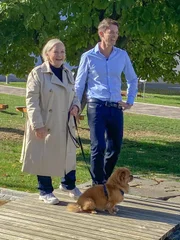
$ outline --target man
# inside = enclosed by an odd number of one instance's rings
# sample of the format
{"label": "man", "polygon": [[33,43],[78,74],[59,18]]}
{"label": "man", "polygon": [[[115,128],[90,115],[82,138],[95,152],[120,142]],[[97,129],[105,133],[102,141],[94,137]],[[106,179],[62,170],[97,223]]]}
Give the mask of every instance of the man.
{"label": "man", "polygon": [[[128,55],[125,51],[114,46],[118,38],[119,33],[118,28],[118,24],[115,20],[109,19],[105,19],[98,25],[98,34],[101,41],[92,49],[84,53],[81,58],[77,74],[75,85],[76,92],[81,102],[84,91],[86,91],[87,101],[87,109],[88,123],[90,128],[91,150],[91,171],[93,184],[103,184],[110,176],[118,159],[122,143],[123,133],[123,110],[130,109],[134,102],[137,91],[137,85],[138,81],[130,60]],[[121,95],[121,77],[122,71],[125,75],[128,87],[127,90],[127,101],[123,103]]]}

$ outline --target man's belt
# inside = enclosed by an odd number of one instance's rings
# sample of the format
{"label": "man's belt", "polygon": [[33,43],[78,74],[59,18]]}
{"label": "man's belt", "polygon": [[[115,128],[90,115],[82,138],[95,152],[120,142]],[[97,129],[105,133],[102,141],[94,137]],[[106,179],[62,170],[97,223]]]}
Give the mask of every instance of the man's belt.
{"label": "man's belt", "polygon": [[103,105],[107,107],[114,107],[115,108],[122,109],[121,105],[119,103],[107,101],[103,101],[95,98],[91,98],[86,101],[89,103],[97,103]]}

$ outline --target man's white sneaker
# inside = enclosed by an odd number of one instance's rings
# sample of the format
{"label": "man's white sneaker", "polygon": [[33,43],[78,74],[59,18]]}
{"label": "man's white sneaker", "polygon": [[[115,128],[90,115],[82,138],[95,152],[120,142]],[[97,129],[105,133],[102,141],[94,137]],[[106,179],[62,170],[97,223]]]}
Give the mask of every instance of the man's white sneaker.
{"label": "man's white sneaker", "polygon": [[41,200],[48,204],[54,205],[59,203],[59,200],[55,197],[53,193],[48,193],[50,194],[41,195],[39,196],[39,200]]}
{"label": "man's white sneaker", "polygon": [[74,189],[69,191],[69,195],[71,198],[78,199],[81,195],[82,194],[80,190],[76,187]]}
{"label": "man's white sneaker", "polygon": [[76,199],[78,199],[81,195],[82,194],[80,190],[76,187],[72,190],[67,190],[69,189],[65,188],[61,183],[59,187],[61,191],[68,192],[70,197]]}

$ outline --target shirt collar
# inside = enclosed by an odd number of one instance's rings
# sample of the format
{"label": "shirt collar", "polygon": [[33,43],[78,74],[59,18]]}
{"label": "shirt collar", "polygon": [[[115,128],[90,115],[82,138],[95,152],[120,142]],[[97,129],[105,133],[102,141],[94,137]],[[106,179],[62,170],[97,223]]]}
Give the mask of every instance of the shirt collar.
{"label": "shirt collar", "polygon": [[94,48],[96,53],[99,52],[100,52],[99,47],[99,43],[97,43],[95,47],[96,48]]}
{"label": "shirt collar", "polygon": [[[100,42],[98,42],[94,48],[96,53],[98,53],[99,52],[100,54],[99,46]],[[113,46],[113,52],[112,50],[111,55],[113,53],[117,50],[116,47]]]}

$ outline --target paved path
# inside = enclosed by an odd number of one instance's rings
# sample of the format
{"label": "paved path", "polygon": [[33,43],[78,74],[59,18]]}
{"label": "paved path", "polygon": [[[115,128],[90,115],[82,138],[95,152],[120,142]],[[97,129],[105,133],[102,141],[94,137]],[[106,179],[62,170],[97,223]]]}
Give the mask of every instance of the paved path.
{"label": "paved path", "polygon": [[25,96],[26,90],[25,88],[21,88],[13,87],[8,86],[0,85],[0,93],[5,94],[14,95],[21,96]]}
{"label": "paved path", "polygon": [[[146,178],[142,176],[139,175],[134,177],[133,181],[130,184],[130,190],[129,194],[135,196],[139,196],[149,198],[162,200],[164,202],[173,202],[179,204],[180,204],[180,177],[166,179],[160,178]],[[91,185],[91,181],[85,183],[78,186],[78,187],[82,189],[86,189],[90,187]]]}
{"label": "paved path", "polygon": [[[161,105],[151,104],[143,103],[139,103],[135,102],[134,106],[129,110],[126,112],[138,114],[149,115],[153,116],[169,118],[180,119],[180,107],[176,107]],[[22,96],[25,96],[25,89],[23,88],[12,87],[0,85],[0,93],[7,94]]]}
{"label": "paved path", "polygon": [[163,105],[151,104],[143,103],[139,103],[135,102],[134,106],[129,110],[127,110],[127,112],[136,114],[140,114],[152,116],[161,117],[177,119],[180,119],[180,107],[167,106]]}

